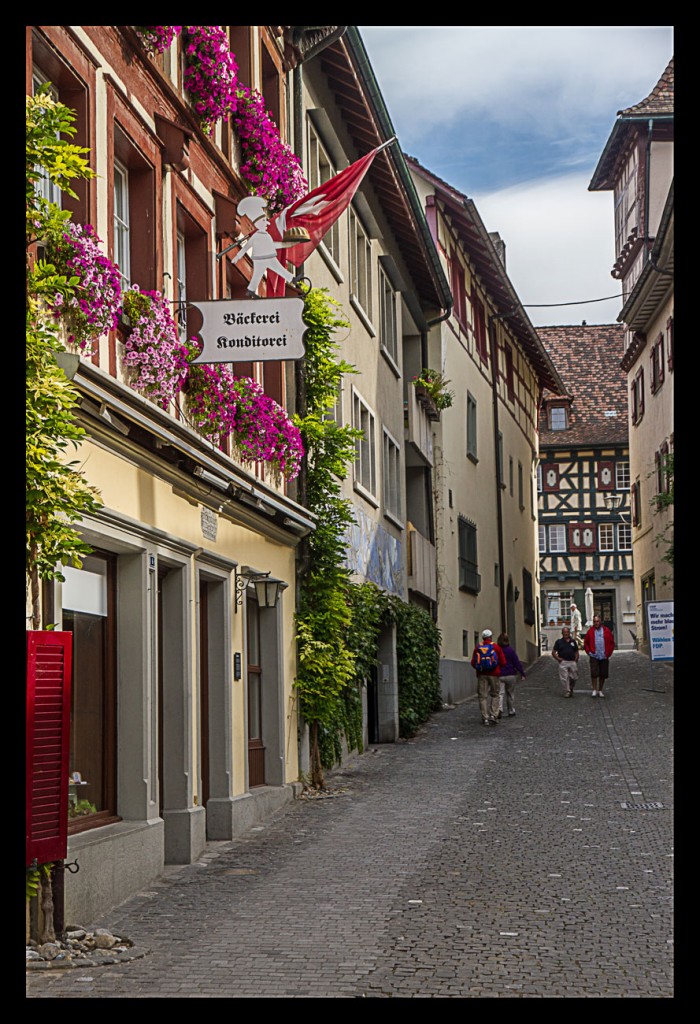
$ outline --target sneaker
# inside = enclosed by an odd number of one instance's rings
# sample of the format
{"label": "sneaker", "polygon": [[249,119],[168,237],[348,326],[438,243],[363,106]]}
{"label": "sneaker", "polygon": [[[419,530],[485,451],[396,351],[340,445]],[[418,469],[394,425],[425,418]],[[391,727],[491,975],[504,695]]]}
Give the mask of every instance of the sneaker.
{"label": "sneaker", "polygon": [[510,717],[514,717],[516,714],[517,713],[513,710],[508,712],[508,716]]}
{"label": "sneaker", "polygon": [[486,726],[490,726],[492,724],[491,720],[487,719],[482,719],[482,725]]}
{"label": "sneaker", "polygon": [[591,696],[595,698],[598,695],[598,691],[596,690],[592,690],[591,695]]}
{"label": "sneaker", "polygon": [[602,698],[603,697],[605,696],[603,691],[602,689],[598,691],[598,696]]}

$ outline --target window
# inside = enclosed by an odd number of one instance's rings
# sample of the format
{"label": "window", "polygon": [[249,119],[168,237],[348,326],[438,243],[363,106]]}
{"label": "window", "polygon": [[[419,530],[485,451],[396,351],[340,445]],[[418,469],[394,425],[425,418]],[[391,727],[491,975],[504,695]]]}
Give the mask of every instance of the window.
{"label": "window", "polygon": [[616,490],[629,490],[630,486],[630,469],[629,462],[616,462]]}
{"label": "window", "polygon": [[476,344],[477,350],[483,362],[488,362],[488,353],[487,336],[484,307],[482,302],[478,298],[474,298],[474,312]]}
{"label": "window", "polygon": [[562,524],[549,525],[548,531],[549,543],[549,550],[553,553],[560,553],[566,551],[566,527]]}
{"label": "window", "polygon": [[462,327],[467,328],[466,302],[465,279],[464,270],[460,263],[456,252],[452,249],[449,260],[450,280],[454,303],[454,315]]}
{"label": "window", "polygon": [[518,460],[518,502],[520,511],[524,511],[524,486],[523,467],[522,463]]}
{"label": "window", "polygon": [[541,463],[537,465],[536,475],[537,481],[537,489],[538,493],[542,493],[543,489],[543,472]]}
{"label": "window", "polygon": [[664,337],[662,332],[658,337],[656,343],[652,346],[650,354],[650,389],[652,394],[658,391],[663,383],[665,374],[664,349]]}
{"label": "window", "polygon": [[359,395],[355,392],[353,396],[353,428],[363,431],[363,436],[355,441],[356,453],[354,468],[354,478],[355,486],[360,488],[373,497],[376,492],[375,420],[374,415]]}
{"label": "window", "polygon": [[643,367],[640,367],[633,381],[630,391],[630,402],[631,416],[633,425],[638,424],[642,419],[644,412],[644,372]]}
{"label": "window", "polygon": [[546,527],[543,525],[538,525],[538,537],[539,553],[541,554],[545,553],[547,549],[546,540]]}
{"label": "window", "polygon": [[615,237],[616,253],[620,255],[625,244],[634,230],[639,228],[637,184],[638,174],[638,155],[636,147],[630,155],[614,191],[615,225]]}
{"label": "window", "polygon": [[62,587],[62,628],[73,633],[73,663],[71,692],[70,775],[77,771],[86,785],[77,789],[76,798],[87,800],[94,810],[90,815],[69,819],[69,833],[103,825],[109,820],[116,820],[117,798],[117,699],[115,639],[116,631],[116,564],[113,556],[93,551],[91,555],[84,557],[82,569],[64,568],[65,581]]}
{"label": "window", "polygon": [[514,379],[513,356],[512,350],[509,345],[505,345],[505,359],[506,373],[505,377],[508,396],[512,402],[514,399]]}
{"label": "window", "polygon": [[669,450],[668,442],[664,442],[661,447],[655,454],[655,466],[656,494],[659,495],[668,493],[670,489],[670,478],[668,462]]}
{"label": "window", "polygon": [[599,550],[602,552],[606,552],[613,551],[615,547],[614,542],[614,526],[610,523],[607,523],[598,525],[598,540]]}
{"label": "window", "polygon": [[402,517],[401,496],[400,447],[385,429],[383,435],[383,489],[384,511],[398,519]]}
{"label": "window", "polygon": [[398,344],[396,294],[385,272],[380,266],[379,271],[380,330],[380,346],[385,349],[395,366],[398,361]]}
{"label": "window", "polygon": [[[309,147],[308,180],[309,192],[336,175],[336,170],[321,142],[313,126],[309,123]],[[340,233],[339,222],[337,219],[324,235],[319,247],[326,250],[337,267],[340,267]]]}
{"label": "window", "polygon": [[470,459],[475,462],[477,461],[477,405],[476,400],[472,394],[468,392],[467,397],[467,454]]}
{"label": "window", "polygon": [[631,489],[632,523],[635,526],[641,526],[642,522],[641,494],[640,487],[640,482],[637,478]]}
{"label": "window", "polygon": [[499,430],[498,437],[498,450],[497,454],[498,460],[497,471],[498,477],[498,481],[501,487],[505,487],[504,470],[503,434]]}
{"label": "window", "polygon": [[459,569],[459,589],[470,593],[479,594],[481,587],[481,578],[478,572],[477,547],[477,529],[475,524],[460,516],[458,521]]}
{"label": "window", "polygon": [[114,261],[119,268],[122,290],[127,290],[131,284],[130,231],[129,186],[128,172],[124,165],[115,160],[114,165]]}
{"label": "window", "polygon": [[532,625],[536,622],[533,586],[533,578],[531,573],[524,568],[522,572],[523,588],[523,619],[526,624]]}
{"label": "window", "polygon": [[186,270],[186,256],[185,237],[183,233],[178,230],[177,237],[177,300],[178,304],[177,313],[177,321],[180,340],[184,342],[187,338],[187,320],[186,315],[187,307]]}
{"label": "window", "polygon": [[371,302],[372,286],[371,242],[352,206],[349,212],[350,236],[350,284],[351,296],[358,304],[367,317],[371,320],[372,314]]}
{"label": "window", "polygon": [[668,347],[667,363],[669,372],[673,371],[673,352],[674,334],[673,330],[674,324],[674,317],[669,317],[666,324],[667,330],[668,344],[667,349]]}
{"label": "window", "polygon": [[509,490],[510,496],[514,496],[514,461],[512,455],[509,458]]}
{"label": "window", "polygon": [[469,657],[471,654],[469,634],[469,630],[462,630],[462,653],[463,657]]}
{"label": "window", "polygon": [[632,549],[632,539],[631,526],[626,523],[617,524],[617,546],[619,551],[628,551]]}
{"label": "window", "polygon": [[565,430],[567,427],[567,410],[565,406],[551,406],[549,412],[550,425],[550,430],[555,431]]}
{"label": "window", "polygon": [[570,608],[573,598],[573,592],[570,590],[559,590],[557,591],[547,591],[544,596],[546,623],[549,625],[559,625],[570,622]]}
{"label": "window", "polygon": [[[62,193],[59,187],[50,180],[43,172],[42,168],[38,166],[35,169],[43,175],[35,184],[35,190],[38,196],[42,197],[48,202],[60,207],[62,204]],[[33,92],[35,95],[41,85],[47,84],[48,80],[44,74],[35,68],[33,74]],[[51,84],[48,90],[48,94],[55,102],[59,102],[59,93],[55,86]]]}

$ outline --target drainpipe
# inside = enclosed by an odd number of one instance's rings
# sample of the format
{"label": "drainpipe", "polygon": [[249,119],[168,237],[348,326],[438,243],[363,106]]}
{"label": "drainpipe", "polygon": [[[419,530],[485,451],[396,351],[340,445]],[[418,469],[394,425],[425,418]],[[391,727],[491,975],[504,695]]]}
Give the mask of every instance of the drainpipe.
{"label": "drainpipe", "polygon": [[488,327],[490,346],[492,377],[494,440],[496,459],[496,499],[498,542],[501,632],[505,632],[507,628],[505,600],[505,576],[501,476],[505,469],[501,464],[501,456],[499,444],[498,387],[498,365],[497,356],[496,321],[507,318],[512,315],[512,311],[504,314],[490,315]]}

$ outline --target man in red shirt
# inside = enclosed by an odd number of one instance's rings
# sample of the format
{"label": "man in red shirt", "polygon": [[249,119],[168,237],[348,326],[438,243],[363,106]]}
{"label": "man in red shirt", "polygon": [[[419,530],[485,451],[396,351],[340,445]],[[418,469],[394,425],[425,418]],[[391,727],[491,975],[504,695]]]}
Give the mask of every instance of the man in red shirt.
{"label": "man in red shirt", "polygon": [[610,629],[602,624],[600,615],[595,614],[593,618],[593,624],[584,637],[584,649],[589,658],[592,686],[591,697],[604,697],[603,689],[604,683],[609,674],[609,660],[615,648],[615,643],[613,635]]}
{"label": "man in red shirt", "polygon": [[475,647],[471,661],[477,675],[477,692],[482,720],[482,724],[486,726],[497,726],[500,700],[500,668],[506,665],[506,658],[500,646],[493,641],[493,632],[489,629],[484,629],[481,634],[482,642]]}

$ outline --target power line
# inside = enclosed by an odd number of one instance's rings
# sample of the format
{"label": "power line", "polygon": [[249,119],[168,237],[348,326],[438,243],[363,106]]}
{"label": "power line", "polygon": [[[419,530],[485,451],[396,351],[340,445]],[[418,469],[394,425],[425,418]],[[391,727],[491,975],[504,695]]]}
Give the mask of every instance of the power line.
{"label": "power line", "polygon": [[555,303],[551,304],[523,304],[523,308],[546,308],[560,306],[565,306],[586,304],[604,301],[608,301],[617,298],[623,298],[622,294],[616,294],[616,295],[590,300],[582,300],[578,302]]}

